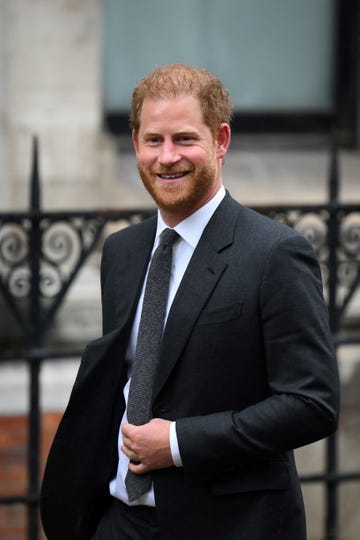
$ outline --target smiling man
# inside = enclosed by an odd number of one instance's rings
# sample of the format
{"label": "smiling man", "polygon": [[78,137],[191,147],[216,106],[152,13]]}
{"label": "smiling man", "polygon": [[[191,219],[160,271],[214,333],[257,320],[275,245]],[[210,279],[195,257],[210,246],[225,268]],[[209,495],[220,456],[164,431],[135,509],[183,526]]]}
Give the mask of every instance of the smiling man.
{"label": "smiling man", "polygon": [[142,105],[139,129],[133,131],[133,139],[138,161],[138,170],[145,186],[161,210],[163,218],[168,225],[173,227],[203,206],[218,192],[222,184],[221,171],[222,160],[230,143],[230,128],[228,123],[223,122],[219,124],[213,134],[208,126],[204,124],[202,111],[199,100],[190,94],[157,99],[145,98]]}
{"label": "smiling man", "polygon": [[157,216],[109,236],[104,246],[101,273],[104,336],[87,346],[69,403],[49,455],[42,490],[42,519],[49,540],[152,540],[306,540],[304,506],[292,450],[329,435],[336,429],[338,410],[338,376],[323,297],[319,267],[309,244],[293,230],[240,205],[226,191],[222,182],[223,161],[230,143],[231,99],[220,81],[207,71],[180,64],[160,67],[141,81],[133,93],[131,119],[133,140],[141,179],[158,206]]}

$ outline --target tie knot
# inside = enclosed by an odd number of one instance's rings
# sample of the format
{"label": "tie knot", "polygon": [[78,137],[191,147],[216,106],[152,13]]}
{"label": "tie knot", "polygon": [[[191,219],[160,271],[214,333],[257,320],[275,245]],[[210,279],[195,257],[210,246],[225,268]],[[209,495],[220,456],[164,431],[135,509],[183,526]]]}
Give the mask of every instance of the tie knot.
{"label": "tie knot", "polygon": [[177,232],[173,229],[167,228],[161,233],[160,238],[160,245],[163,245],[168,246],[173,244],[179,236]]}

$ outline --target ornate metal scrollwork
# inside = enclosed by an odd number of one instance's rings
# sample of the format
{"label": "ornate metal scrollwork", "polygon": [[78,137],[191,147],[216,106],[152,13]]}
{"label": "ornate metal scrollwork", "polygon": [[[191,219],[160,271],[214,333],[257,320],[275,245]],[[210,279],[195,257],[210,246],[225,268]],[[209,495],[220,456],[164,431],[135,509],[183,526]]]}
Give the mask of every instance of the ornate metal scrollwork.
{"label": "ornate metal scrollwork", "polygon": [[58,295],[77,267],[79,263],[93,246],[100,228],[103,226],[103,219],[76,217],[72,219],[50,222],[44,220],[42,224],[41,267],[40,272],[41,276],[40,285],[40,292],[42,296],[50,298]]}
{"label": "ornate metal scrollwork", "polygon": [[45,229],[44,224],[43,226],[44,230],[42,236],[42,255],[47,262],[57,265],[61,265],[72,260],[78,253],[81,247],[80,244],[80,238],[73,226],[72,222],[68,222],[60,221],[47,225]]}
{"label": "ornate metal scrollwork", "polygon": [[106,220],[102,217],[82,215],[61,217],[54,214],[41,217],[35,221],[35,225],[29,218],[20,218],[16,221],[0,221],[0,287],[21,324],[27,328],[32,324],[30,305],[37,298],[40,320],[49,322],[48,318],[52,318],[68,288],[87,256],[93,249],[104,224]]}
{"label": "ornate metal scrollwork", "polygon": [[52,298],[56,296],[60,293],[62,286],[63,282],[58,267],[49,265],[45,262],[43,262],[40,269],[39,292],[42,297],[48,298]]}
{"label": "ornate metal scrollwork", "polygon": [[328,213],[320,213],[309,212],[300,215],[297,221],[293,225],[296,230],[310,242],[317,256],[320,265],[324,287],[328,284],[329,271],[329,263],[328,256],[329,258],[328,235]]}
{"label": "ornate metal scrollwork", "polygon": [[360,213],[356,212],[352,212],[346,215],[339,215],[339,240],[337,252],[338,264],[337,272],[339,303],[344,303],[354,289],[359,285],[360,279]]}
{"label": "ornate metal scrollwork", "polygon": [[360,259],[360,213],[352,212],[344,217],[341,221],[340,228],[340,242],[343,253],[348,257],[355,259],[355,258]]}
{"label": "ornate metal scrollwork", "polygon": [[[0,221],[0,287],[14,305],[25,306],[24,300],[30,297],[31,292],[37,291],[44,318],[53,304],[60,304],[60,298],[64,296],[69,285],[82,265],[87,256],[93,249],[101,231],[108,222],[116,222],[115,230],[140,221],[149,215],[149,212],[129,211],[130,212],[92,213],[87,212],[72,215],[46,214],[39,216],[35,231],[30,216],[14,219]],[[338,228],[336,257],[337,261],[337,305],[340,309],[348,300],[360,283],[360,213],[357,207],[351,211],[343,207],[336,214]],[[318,258],[323,278],[325,297],[327,294],[329,271],[329,225],[334,216],[327,207],[317,208],[297,207],[283,208],[263,208],[261,212],[295,229],[310,242]],[[34,269],[31,248],[34,234],[37,235],[37,249],[39,254],[35,271],[38,276],[31,275]]]}
{"label": "ornate metal scrollwork", "polygon": [[[39,281],[37,286],[40,296],[46,298],[53,298],[60,293],[65,283],[72,274],[79,261],[93,245],[98,231],[103,222],[95,219],[76,218],[72,220],[49,221],[47,218],[40,221],[40,246],[39,269]],[[30,236],[33,232],[21,223],[6,223],[0,229],[0,277],[4,286],[8,288],[9,292],[15,299],[26,298],[30,294],[33,276],[31,270]]]}
{"label": "ornate metal scrollwork", "polygon": [[41,262],[40,269],[40,283],[39,285],[40,293],[43,297],[52,298],[56,296],[61,290],[65,281],[68,279],[81,255],[83,248],[80,231],[81,225],[76,228],[72,221],[57,221],[52,223],[42,222]]}
{"label": "ornate metal scrollwork", "polygon": [[29,295],[31,288],[31,273],[29,268],[25,266],[20,266],[22,267],[17,267],[10,273],[8,281],[9,289],[10,293],[16,298],[18,299],[26,297]]}
{"label": "ornate metal scrollwork", "polygon": [[31,275],[27,261],[29,252],[29,240],[26,228],[16,223],[8,223],[0,228],[0,277],[3,282],[7,284],[10,294],[17,298],[22,298],[28,296],[31,286]]}
{"label": "ornate metal scrollwork", "polygon": [[277,210],[270,210],[268,214],[272,218],[285,224],[294,229],[307,239],[312,246],[317,257],[320,265],[324,287],[327,283],[329,274],[328,261],[329,254],[328,239],[328,224],[329,216],[328,212],[324,211],[314,212],[316,211],[307,211],[303,209],[282,209],[281,211]]}
{"label": "ornate metal scrollwork", "polygon": [[317,255],[324,255],[324,248],[326,248],[327,242],[327,226],[326,219],[329,217],[320,214],[316,214],[313,212],[301,214],[295,224],[294,222],[294,228],[311,243]]}
{"label": "ornate metal scrollwork", "polygon": [[28,244],[26,231],[20,225],[11,223],[3,226],[0,230],[0,254],[1,258],[0,261],[5,265],[11,266],[22,263],[25,259],[28,253]]}
{"label": "ornate metal scrollwork", "polygon": [[[354,211],[347,214],[344,210],[337,212],[338,233],[336,254],[337,258],[337,294],[336,301],[338,306],[342,306],[360,282],[360,213]],[[303,209],[284,209],[280,210],[270,210],[268,215],[273,218],[294,228],[310,242],[318,258],[321,270],[325,290],[328,284],[329,274],[329,230],[330,214],[329,210],[307,211]]]}

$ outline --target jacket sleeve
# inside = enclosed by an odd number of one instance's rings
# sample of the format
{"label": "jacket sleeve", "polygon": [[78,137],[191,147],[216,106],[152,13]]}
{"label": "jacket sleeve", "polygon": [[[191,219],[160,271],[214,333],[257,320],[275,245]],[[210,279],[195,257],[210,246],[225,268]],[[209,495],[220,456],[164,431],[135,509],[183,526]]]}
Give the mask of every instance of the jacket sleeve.
{"label": "jacket sleeve", "polygon": [[336,429],[339,405],[339,383],[337,365],[328,323],[328,315],[324,301],[320,271],[311,247],[306,240],[298,235],[274,243],[262,272],[259,297],[259,308],[269,390],[269,397],[240,411],[226,411],[209,415],[179,419],[176,424],[180,452],[184,467],[194,471],[208,469],[220,472],[237,465],[266,459],[326,437]]}

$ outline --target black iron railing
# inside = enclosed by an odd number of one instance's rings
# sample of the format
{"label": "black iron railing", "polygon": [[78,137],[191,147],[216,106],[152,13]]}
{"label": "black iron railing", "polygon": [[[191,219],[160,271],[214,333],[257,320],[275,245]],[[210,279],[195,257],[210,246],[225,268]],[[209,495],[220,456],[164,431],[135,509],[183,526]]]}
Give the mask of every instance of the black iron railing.
{"label": "black iron railing", "polygon": [[[52,351],[45,348],[45,338],[66,296],[80,269],[98,245],[106,224],[119,221],[126,225],[142,220],[155,212],[149,209],[46,212],[41,210],[37,143],[34,139],[30,210],[26,212],[0,213],[0,292],[14,315],[24,336],[24,357],[30,373],[29,402],[29,424],[27,473],[28,485],[26,493],[0,497],[0,505],[23,504],[28,508],[28,540],[39,540],[40,441],[41,427],[41,415],[39,403],[41,365],[46,360],[57,360],[81,355],[81,351]],[[317,255],[322,271],[333,339],[336,346],[352,343],[360,344],[360,335],[345,336],[343,331],[344,311],[360,286],[360,204],[341,204],[338,199],[339,179],[336,148],[332,148],[330,161],[327,204],[320,205],[264,206],[254,208],[260,212],[294,227],[310,241]],[[324,473],[301,476],[302,483],[322,483],[326,489],[326,520],[324,524],[324,540],[339,540],[338,525],[338,487],[341,483],[360,481],[360,471],[343,474],[339,472],[337,460],[337,434],[326,440],[326,464]]]}

